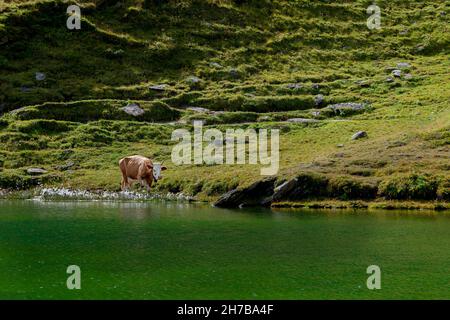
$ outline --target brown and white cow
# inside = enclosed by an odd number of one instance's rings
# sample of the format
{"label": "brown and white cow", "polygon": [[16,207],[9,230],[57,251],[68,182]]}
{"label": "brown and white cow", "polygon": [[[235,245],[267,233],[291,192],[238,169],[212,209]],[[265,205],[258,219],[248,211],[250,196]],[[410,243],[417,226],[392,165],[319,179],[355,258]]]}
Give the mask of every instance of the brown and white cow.
{"label": "brown and white cow", "polygon": [[126,190],[131,186],[132,182],[137,181],[149,191],[154,180],[156,182],[162,178],[161,171],[168,169],[160,164],[155,164],[149,159],[142,156],[136,155],[123,158],[119,162],[119,166],[122,174],[121,189]]}

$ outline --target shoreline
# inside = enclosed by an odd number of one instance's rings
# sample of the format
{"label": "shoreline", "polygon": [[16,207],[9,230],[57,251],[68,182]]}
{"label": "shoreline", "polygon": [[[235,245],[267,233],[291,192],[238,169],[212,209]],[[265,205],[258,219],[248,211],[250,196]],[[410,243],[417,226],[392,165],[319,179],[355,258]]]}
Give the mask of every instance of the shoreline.
{"label": "shoreline", "polygon": [[[12,190],[0,189],[0,200],[24,200],[55,201],[109,201],[145,202],[157,200],[170,201],[193,202],[213,205],[214,201],[201,200],[181,193],[176,194],[172,193],[168,193],[164,194],[160,193],[150,193],[131,191],[116,191],[97,190],[93,191],[80,189],[56,188],[35,188],[37,189],[19,190]],[[372,201],[360,200],[350,200],[346,201],[333,199],[306,199],[302,201],[289,202],[287,201],[271,203],[270,208],[275,210],[282,209],[328,209],[332,210],[347,209],[386,210],[395,210],[416,211],[429,210],[439,212],[444,212],[450,210],[450,203],[443,201],[393,200],[377,199]],[[265,207],[256,205],[251,207]]]}

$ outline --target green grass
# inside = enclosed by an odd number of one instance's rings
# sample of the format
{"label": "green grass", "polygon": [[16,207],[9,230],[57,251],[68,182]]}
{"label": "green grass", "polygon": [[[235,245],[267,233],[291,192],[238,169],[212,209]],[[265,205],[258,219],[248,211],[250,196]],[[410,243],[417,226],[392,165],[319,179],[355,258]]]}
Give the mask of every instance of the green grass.
{"label": "green grass", "polygon": [[[123,155],[140,154],[167,161],[169,168],[155,190],[189,193],[203,200],[211,200],[237,186],[245,186],[261,178],[258,166],[241,165],[225,166],[175,166],[170,164],[171,132],[176,128],[190,128],[193,120],[204,120],[210,128],[281,128],[280,180],[306,173],[322,174],[330,183],[326,196],[345,200],[349,198],[367,198],[367,194],[390,198],[449,200],[449,177],[450,83],[448,78],[450,41],[449,6],[441,1],[414,2],[403,0],[377,2],[382,9],[382,30],[370,31],[367,27],[365,10],[372,1],[317,2],[303,1],[246,1],[242,4],[224,0],[145,1],[141,0],[111,1],[82,1],[82,30],[69,32],[65,26],[67,1],[49,1],[12,1],[0,4],[0,112],[4,113],[0,120],[0,188],[30,187],[28,183],[14,183],[30,179],[23,171],[30,166],[43,167],[59,179],[32,178],[42,184],[78,188],[118,190],[120,178],[117,162]],[[357,112],[348,109],[338,114],[326,106],[342,102],[364,103],[369,107]],[[411,66],[401,70],[412,75],[412,79],[401,78],[389,83],[386,79],[398,62],[408,62]],[[134,101],[146,111],[143,116],[135,118],[124,113],[121,108]],[[284,122],[290,118],[315,118],[321,122],[310,124],[291,124]],[[360,129],[368,132],[368,138],[351,142],[351,135]],[[186,108],[191,106],[211,109],[209,113],[197,113]],[[45,81],[34,80],[35,72],[45,72]],[[69,170],[59,170],[68,160],[76,164]],[[166,84],[163,92],[148,88],[158,84]],[[316,106],[315,97],[323,94],[324,102]],[[186,79],[197,76],[201,82],[193,84]]]}

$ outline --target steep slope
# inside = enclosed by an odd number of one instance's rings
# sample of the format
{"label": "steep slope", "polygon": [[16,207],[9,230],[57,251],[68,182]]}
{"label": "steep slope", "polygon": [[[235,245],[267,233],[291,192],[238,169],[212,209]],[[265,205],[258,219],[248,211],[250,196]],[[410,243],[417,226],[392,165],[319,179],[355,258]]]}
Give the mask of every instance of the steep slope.
{"label": "steep slope", "polygon": [[[449,199],[449,130],[450,126],[449,35],[449,7],[444,1],[376,1],[382,10],[382,30],[370,30],[366,24],[368,16],[366,10],[373,1],[156,1],[81,1],[82,29],[69,31],[66,27],[68,1],[9,1],[0,5],[0,112],[4,113],[0,121],[0,188],[27,188],[39,183],[94,189],[118,189],[120,177],[116,162],[122,156],[139,153],[169,162],[172,144],[170,137],[174,128],[189,127],[192,120],[203,119],[209,126],[219,128],[281,128],[279,181],[303,174],[319,174],[327,179],[325,198],[355,199],[381,197],[405,199]],[[243,165],[225,166],[172,166],[156,189],[161,191],[182,192],[195,195],[200,199],[211,199],[237,186],[245,186],[261,178],[258,166]],[[133,117],[124,113],[121,108],[132,102],[137,103],[146,111],[143,116]],[[28,167],[43,167],[50,173],[36,178],[25,173]],[[367,131],[368,138],[352,141],[351,136],[358,130]],[[293,118],[313,119],[318,121],[297,123],[285,122]],[[357,103],[361,108],[352,104],[336,109],[336,103]],[[391,73],[397,69],[402,73],[397,77]],[[43,73],[45,80],[36,80]]]}

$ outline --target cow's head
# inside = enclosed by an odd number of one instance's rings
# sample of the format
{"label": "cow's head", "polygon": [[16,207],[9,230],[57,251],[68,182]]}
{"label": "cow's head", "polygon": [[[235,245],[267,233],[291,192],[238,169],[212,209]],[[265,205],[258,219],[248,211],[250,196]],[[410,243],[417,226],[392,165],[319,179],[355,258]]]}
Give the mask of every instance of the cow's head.
{"label": "cow's head", "polygon": [[163,164],[154,163],[152,173],[153,173],[153,177],[155,181],[156,182],[162,178],[161,172],[168,169],[167,168],[167,167],[161,165]]}

